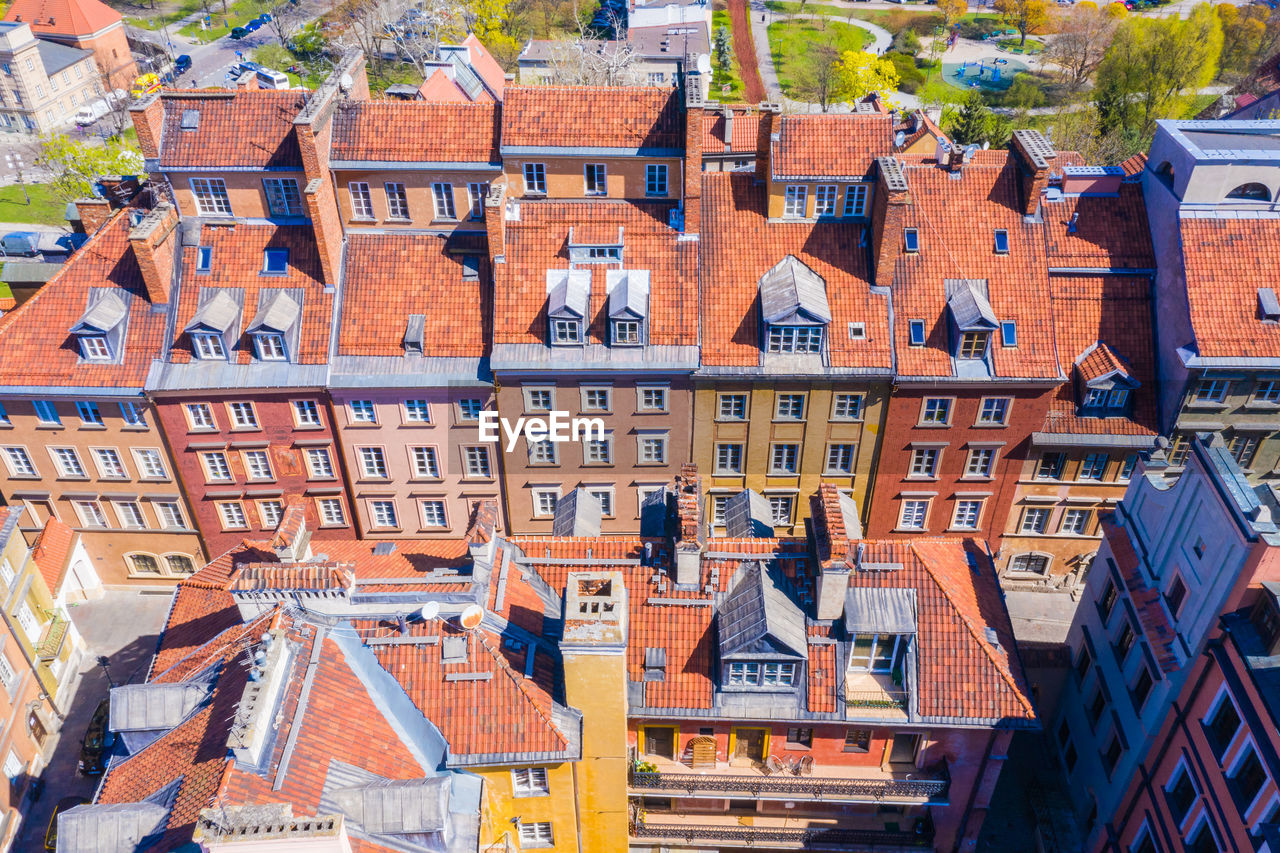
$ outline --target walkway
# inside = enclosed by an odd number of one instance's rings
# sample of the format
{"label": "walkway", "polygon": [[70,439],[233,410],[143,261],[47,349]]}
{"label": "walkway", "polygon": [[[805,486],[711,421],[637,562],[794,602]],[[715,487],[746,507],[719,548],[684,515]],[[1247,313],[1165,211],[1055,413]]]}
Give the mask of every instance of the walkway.
{"label": "walkway", "polygon": [[[767,61],[772,83],[768,91],[777,91],[777,84],[768,50],[767,32],[761,43],[761,37],[755,34],[754,19],[754,13],[748,15],[747,0],[726,0],[732,27],[735,53],[737,57],[744,85],[744,96],[747,103],[757,104],[767,100],[766,86],[762,79],[761,68],[762,62]],[[764,43],[764,52],[760,54],[757,44]],[[761,57],[761,64],[757,61]]]}

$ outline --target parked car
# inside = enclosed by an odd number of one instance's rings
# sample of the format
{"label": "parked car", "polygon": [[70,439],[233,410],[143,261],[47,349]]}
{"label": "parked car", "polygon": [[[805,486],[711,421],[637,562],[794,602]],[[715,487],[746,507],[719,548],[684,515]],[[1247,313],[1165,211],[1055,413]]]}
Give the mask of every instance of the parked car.
{"label": "parked car", "polygon": [[59,800],[52,813],[44,841],[44,850],[54,852],[57,848],[57,822],[60,814],[79,805],[87,804],[91,801],[82,796],[72,796]]}
{"label": "parked car", "polygon": [[250,32],[255,32],[262,26],[262,22],[257,19],[252,19],[244,24],[244,27]]}
{"label": "parked car", "polygon": [[134,82],[130,92],[131,97],[138,99],[160,90],[161,84],[159,77],[153,73],[148,73],[139,76]]}
{"label": "parked car", "polygon": [[174,72],[177,74],[181,74],[192,68],[192,61],[189,55],[184,54],[178,56],[174,63]]}
{"label": "parked car", "polygon": [[108,758],[115,741],[115,736],[108,727],[109,713],[109,699],[102,699],[89,722],[83,742],[77,771],[84,775],[99,775],[104,772]]}
{"label": "parked car", "polygon": [[36,232],[11,232],[0,238],[0,253],[6,255],[19,255],[29,257],[33,257],[38,254],[40,234]]}
{"label": "parked car", "polygon": [[250,34],[250,30],[243,26],[237,26],[232,29],[229,35],[231,39],[239,40]]}
{"label": "parked car", "polygon": [[260,64],[252,61],[240,61],[235,67],[235,74],[242,74],[247,71],[259,71],[264,67]]}
{"label": "parked car", "polygon": [[110,107],[105,99],[98,99],[81,107],[75,115],[74,120],[77,126],[84,127],[91,125],[110,111]]}
{"label": "parked car", "polygon": [[265,24],[272,21],[272,16],[268,13],[261,13],[256,20],[261,24]]}

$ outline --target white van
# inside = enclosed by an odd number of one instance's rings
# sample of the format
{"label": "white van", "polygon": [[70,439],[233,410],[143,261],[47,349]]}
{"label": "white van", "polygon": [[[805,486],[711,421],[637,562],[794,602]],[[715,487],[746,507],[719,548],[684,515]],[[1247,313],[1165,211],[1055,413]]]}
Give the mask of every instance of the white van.
{"label": "white van", "polygon": [[77,126],[84,127],[91,125],[100,118],[106,115],[110,110],[109,106],[106,100],[102,99],[98,99],[90,103],[82,106],[75,115],[74,120]]}
{"label": "white van", "polygon": [[256,75],[259,87],[265,89],[290,89],[290,83],[287,75],[282,72],[266,68],[260,68],[256,73]]}

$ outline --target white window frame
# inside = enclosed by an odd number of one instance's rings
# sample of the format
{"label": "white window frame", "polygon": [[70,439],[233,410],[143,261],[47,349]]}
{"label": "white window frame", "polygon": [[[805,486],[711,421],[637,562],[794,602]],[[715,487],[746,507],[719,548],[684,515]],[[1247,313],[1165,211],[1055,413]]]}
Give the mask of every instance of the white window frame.
{"label": "white window frame", "polygon": [[376,529],[399,529],[398,511],[394,500],[390,499],[374,499],[368,501],[370,526]]}
{"label": "white window frame", "polygon": [[317,427],[322,425],[319,406],[316,400],[301,399],[291,401],[291,410],[293,414],[295,426],[300,427]]}
{"label": "white window frame", "polygon": [[545,164],[538,162],[527,162],[523,164],[524,195],[546,195],[547,191],[546,174]]}
{"label": "white window frame", "polygon": [[[749,405],[749,395],[745,393],[721,393],[717,395],[717,421],[741,422],[747,420]],[[741,403],[741,414],[733,414],[739,402]]]}
{"label": "white window frame", "polygon": [[432,182],[434,221],[457,221],[456,209],[453,184],[445,182]]}
{"label": "white window frame", "polygon": [[38,477],[39,473],[27,448],[22,446],[4,446],[5,461],[11,477],[20,478],[31,478]]}
{"label": "white window frame", "polygon": [[[979,498],[962,498],[956,500],[951,525],[952,529],[970,531],[980,529],[982,512],[985,501]],[[973,522],[967,523],[970,516]]]}
{"label": "white window frame", "polygon": [[360,446],[356,448],[356,453],[360,466],[361,477],[365,479],[372,479],[385,480],[389,478],[389,469],[387,465],[385,450],[380,446]]}
{"label": "white window frame", "polygon": [[743,474],[744,454],[744,445],[740,442],[717,442],[715,446],[715,474],[721,476],[734,476]]}
{"label": "white window frame", "polygon": [[338,527],[347,525],[346,514],[340,497],[317,498],[317,509],[321,522],[321,527]]}
{"label": "white window frame", "polygon": [[261,332],[253,335],[256,356],[261,361],[288,361],[288,356],[286,343],[283,335],[273,332]]}
{"label": "white window frame", "polygon": [[[865,410],[865,393],[839,392],[833,395],[832,420],[846,422],[855,422],[863,419]],[[852,408],[853,414],[849,413]]]}
{"label": "white window frame", "polygon": [[584,168],[584,195],[590,197],[607,196],[608,192],[607,175],[607,163],[585,163]]}
{"label": "white window frame", "polygon": [[139,530],[148,528],[147,521],[140,505],[136,500],[128,500],[118,499],[111,502],[121,529]]}
{"label": "white window frame", "polygon": [[549,795],[549,786],[547,770],[540,767],[538,768],[516,768],[511,771],[513,795],[517,797],[537,797]]}
{"label": "white window frame", "polygon": [[203,332],[192,332],[190,336],[195,357],[200,360],[226,360],[226,349],[222,339],[218,334]]}
{"label": "white window frame", "polygon": [[[421,524],[424,528],[437,529],[445,529],[449,528],[446,501],[440,498],[426,498],[418,500]],[[434,519],[434,507],[439,509],[439,519],[438,524]],[[427,511],[429,505],[433,508],[431,512]]]}
{"label": "white window frame", "polygon": [[904,531],[919,531],[927,529],[929,511],[933,500],[929,498],[906,498],[901,501],[898,528]]}
{"label": "white window frame", "polygon": [[188,403],[183,406],[188,421],[189,431],[213,431],[217,429],[211,406],[206,403]]}
{"label": "white window frame", "polygon": [[838,186],[834,184],[820,184],[815,186],[815,191],[814,195],[815,201],[814,215],[816,218],[835,217],[837,212],[838,194]]}
{"label": "white window frame", "polygon": [[247,480],[256,482],[271,481],[275,479],[269,453],[262,449],[242,450],[242,457],[244,464]]}
{"label": "white window frame", "polygon": [[198,215],[207,216],[222,216],[231,217],[233,213],[225,182],[222,178],[200,177],[194,177],[189,180],[189,184],[195,203]]}
{"label": "white window frame", "polygon": [[333,464],[331,449],[327,447],[305,448],[305,455],[308,471],[309,479],[317,480],[332,479],[336,476]]}
{"label": "white window frame", "polygon": [[287,217],[298,217],[303,216],[302,202],[297,180],[292,178],[263,178],[263,185],[268,204],[268,209],[272,216]]}
{"label": "white window frame", "polygon": [[637,389],[637,410],[641,412],[664,412],[669,410],[669,387],[661,385],[639,385]]}
{"label": "white window frame", "polygon": [[853,442],[844,441],[827,443],[824,465],[824,474],[835,476],[850,476],[855,473],[857,444]]}
{"label": "white window frame", "polygon": [[867,184],[850,184],[846,186],[843,213],[843,217],[860,217],[865,216],[868,191]]}
{"label": "white window frame", "polygon": [[370,188],[368,182],[349,182],[348,189],[351,202],[353,220],[370,221],[375,220]]}
{"label": "white window frame", "polygon": [[152,506],[163,529],[184,530],[188,528],[179,501],[175,500],[152,500]]}
{"label": "white window frame", "polygon": [[[919,425],[928,427],[941,428],[950,426],[954,407],[954,399],[947,397],[927,397],[922,400]],[[941,404],[942,419],[936,419],[937,407],[933,404]]]}
{"label": "white window frame", "polygon": [[646,196],[653,197],[664,197],[668,195],[670,190],[669,177],[669,170],[667,164],[646,164]]}
{"label": "white window frame", "polygon": [[216,505],[222,530],[240,530],[249,528],[248,517],[242,502],[238,501],[217,501]]}
{"label": "white window frame", "polygon": [[233,430],[242,430],[249,431],[260,430],[260,425],[253,403],[248,401],[234,401],[227,404],[228,414]]}
{"label": "white window frame", "polygon": [[117,448],[109,447],[91,447],[90,451],[97,469],[101,478],[108,479],[125,480],[129,479],[129,472]]}
{"label": "white window frame", "polygon": [[784,204],[783,217],[788,218],[805,218],[807,213],[808,191],[808,186],[804,184],[794,184],[785,186],[784,195]]}
{"label": "white window frame", "polygon": [[385,182],[384,186],[387,202],[389,220],[405,222],[411,221],[406,188],[405,184],[400,182]]}
{"label": "white window frame", "polygon": [[[984,397],[980,400],[979,411],[976,423],[983,426],[1003,426],[1007,425],[1010,410],[1012,406],[1012,399],[1005,397]],[[990,417],[996,413],[998,417]],[[990,406],[992,411],[987,411]]]}
{"label": "white window frame", "polygon": [[991,447],[971,447],[968,452],[965,465],[965,478],[989,479],[993,477],[999,448]]}
{"label": "white window frame", "polygon": [[371,400],[350,400],[347,405],[351,424],[378,424],[376,407]]}
{"label": "white window frame", "polygon": [[99,500],[93,499],[77,499],[72,501],[73,507],[80,521],[80,526],[88,528],[109,529],[106,515]]}
{"label": "white window frame", "polygon": [[277,499],[256,500],[256,507],[261,525],[265,529],[274,529],[278,527],[283,517],[283,502]]}
{"label": "white window frame", "polygon": [[435,445],[410,447],[410,459],[415,477],[429,479],[440,479],[439,453]]}
{"label": "white window frame", "polygon": [[770,475],[793,476],[799,474],[801,447],[799,442],[776,442],[770,444],[769,453],[769,471]]}
{"label": "white window frame", "polygon": [[[555,511],[555,506],[561,496],[561,490],[557,487],[534,487],[530,489],[531,501],[531,513],[534,518],[553,518]],[[550,510],[548,511],[544,502],[550,499]]]}
{"label": "white window frame", "polygon": [[224,483],[234,481],[234,475],[230,468],[229,461],[224,451],[202,451],[200,456],[207,482],[214,483]]}

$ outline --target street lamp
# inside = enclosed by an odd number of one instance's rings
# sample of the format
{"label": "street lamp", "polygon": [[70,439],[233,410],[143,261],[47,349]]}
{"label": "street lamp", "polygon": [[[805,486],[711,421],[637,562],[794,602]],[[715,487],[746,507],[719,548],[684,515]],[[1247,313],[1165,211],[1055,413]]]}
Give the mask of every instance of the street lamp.
{"label": "street lamp", "polygon": [[22,155],[15,151],[4,154],[6,167],[11,170],[15,170],[18,183],[22,188],[25,200],[28,205],[30,204],[30,198],[24,181],[23,172],[24,163]]}

